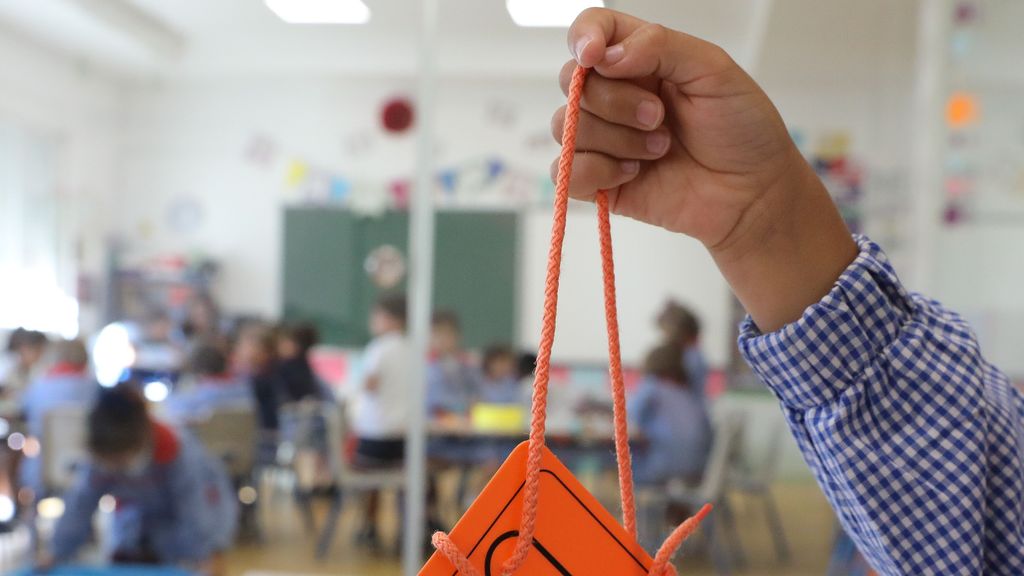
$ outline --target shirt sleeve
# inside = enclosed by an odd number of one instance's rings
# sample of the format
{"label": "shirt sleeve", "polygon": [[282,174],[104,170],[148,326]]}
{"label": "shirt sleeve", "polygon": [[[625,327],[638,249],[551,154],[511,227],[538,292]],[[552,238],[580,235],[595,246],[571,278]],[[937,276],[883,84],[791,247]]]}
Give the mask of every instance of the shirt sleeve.
{"label": "shirt sleeve", "polygon": [[741,326],[739,348],[756,373],[777,396],[805,458],[848,532],[876,569],[883,574],[1024,574],[1024,515],[1021,415],[1024,403],[1005,377],[983,359],[974,334],[961,318],[938,303],[905,291],[880,247],[859,236],[860,254],[821,301],[808,308],[800,319],[772,334],[762,334],[749,317]]}
{"label": "shirt sleeve", "polygon": [[80,548],[89,538],[91,534],[93,516],[96,510],[103,492],[101,484],[91,467],[87,467],[78,476],[70,491],[65,496],[65,510],[56,526],[52,542],[52,553],[57,563],[61,564],[71,561]]}

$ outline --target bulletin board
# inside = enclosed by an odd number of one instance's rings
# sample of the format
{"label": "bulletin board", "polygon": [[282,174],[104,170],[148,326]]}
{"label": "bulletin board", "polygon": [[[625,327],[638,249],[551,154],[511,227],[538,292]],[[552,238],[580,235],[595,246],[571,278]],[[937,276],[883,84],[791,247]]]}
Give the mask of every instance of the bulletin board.
{"label": "bulletin board", "polygon": [[[286,319],[310,321],[318,325],[325,343],[348,347],[361,347],[370,339],[366,321],[374,303],[382,293],[406,291],[407,272],[393,285],[383,287],[375,273],[382,259],[391,267],[408,269],[408,212],[388,211],[378,215],[361,215],[342,208],[305,206],[288,208],[284,212],[283,282],[283,314]],[[514,344],[517,309],[517,271],[518,215],[510,211],[475,211],[441,211],[436,214],[435,267],[433,294],[434,309],[453,309],[461,318],[465,345],[476,348],[496,343]]]}

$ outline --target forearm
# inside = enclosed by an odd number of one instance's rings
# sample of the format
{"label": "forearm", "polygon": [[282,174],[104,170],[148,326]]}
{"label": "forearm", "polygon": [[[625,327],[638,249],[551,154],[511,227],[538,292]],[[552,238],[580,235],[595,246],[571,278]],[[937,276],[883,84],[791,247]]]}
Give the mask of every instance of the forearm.
{"label": "forearm", "polygon": [[754,204],[749,207],[731,234],[723,242],[709,248],[712,256],[737,297],[762,331],[771,332],[800,318],[805,309],[825,296],[843,271],[857,257],[858,249],[822,182],[794,148],[790,171],[786,171],[786,177],[770,184],[771,188]]}

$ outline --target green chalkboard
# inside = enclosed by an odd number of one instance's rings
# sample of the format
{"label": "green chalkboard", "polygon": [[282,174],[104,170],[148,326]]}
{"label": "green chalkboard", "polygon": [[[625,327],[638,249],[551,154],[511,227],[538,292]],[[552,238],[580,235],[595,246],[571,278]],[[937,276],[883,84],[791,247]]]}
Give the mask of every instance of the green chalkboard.
{"label": "green chalkboard", "polygon": [[[366,258],[379,246],[392,245],[408,258],[408,213],[388,212],[378,216],[356,215],[347,210],[318,207],[295,207],[286,209],[284,214],[283,313],[286,320],[309,320],[319,326],[324,342],[344,346],[363,346],[369,338],[366,322],[369,311],[381,292],[365,271]],[[455,310],[462,319],[465,344],[469,347],[515,342],[517,269],[516,260],[518,225],[517,214],[505,211],[447,211],[436,213],[434,307]],[[405,290],[404,281],[392,290]]]}

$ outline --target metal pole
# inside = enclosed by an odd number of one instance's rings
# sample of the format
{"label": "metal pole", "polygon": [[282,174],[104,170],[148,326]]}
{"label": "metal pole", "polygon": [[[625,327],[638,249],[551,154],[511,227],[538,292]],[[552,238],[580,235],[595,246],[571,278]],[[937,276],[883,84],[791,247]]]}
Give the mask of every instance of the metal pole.
{"label": "metal pole", "polygon": [[415,576],[422,565],[426,502],[426,434],[425,369],[431,316],[434,236],[434,216],[432,203],[433,183],[433,163],[435,67],[436,37],[438,9],[437,0],[421,0],[421,14],[419,42],[417,116],[417,174],[411,201],[410,236],[410,262],[409,300],[410,318],[412,382],[409,398],[413,408],[408,426],[406,448],[406,472],[403,556],[403,573],[407,576]]}
{"label": "metal pole", "polygon": [[912,227],[913,235],[908,239],[910,244],[908,284],[915,290],[930,293],[934,263],[934,249],[938,228],[942,165],[940,160],[943,149],[944,137],[941,112],[946,84],[946,57],[951,9],[950,0],[919,0],[915,82],[913,96],[913,129],[911,169],[910,175]]}

